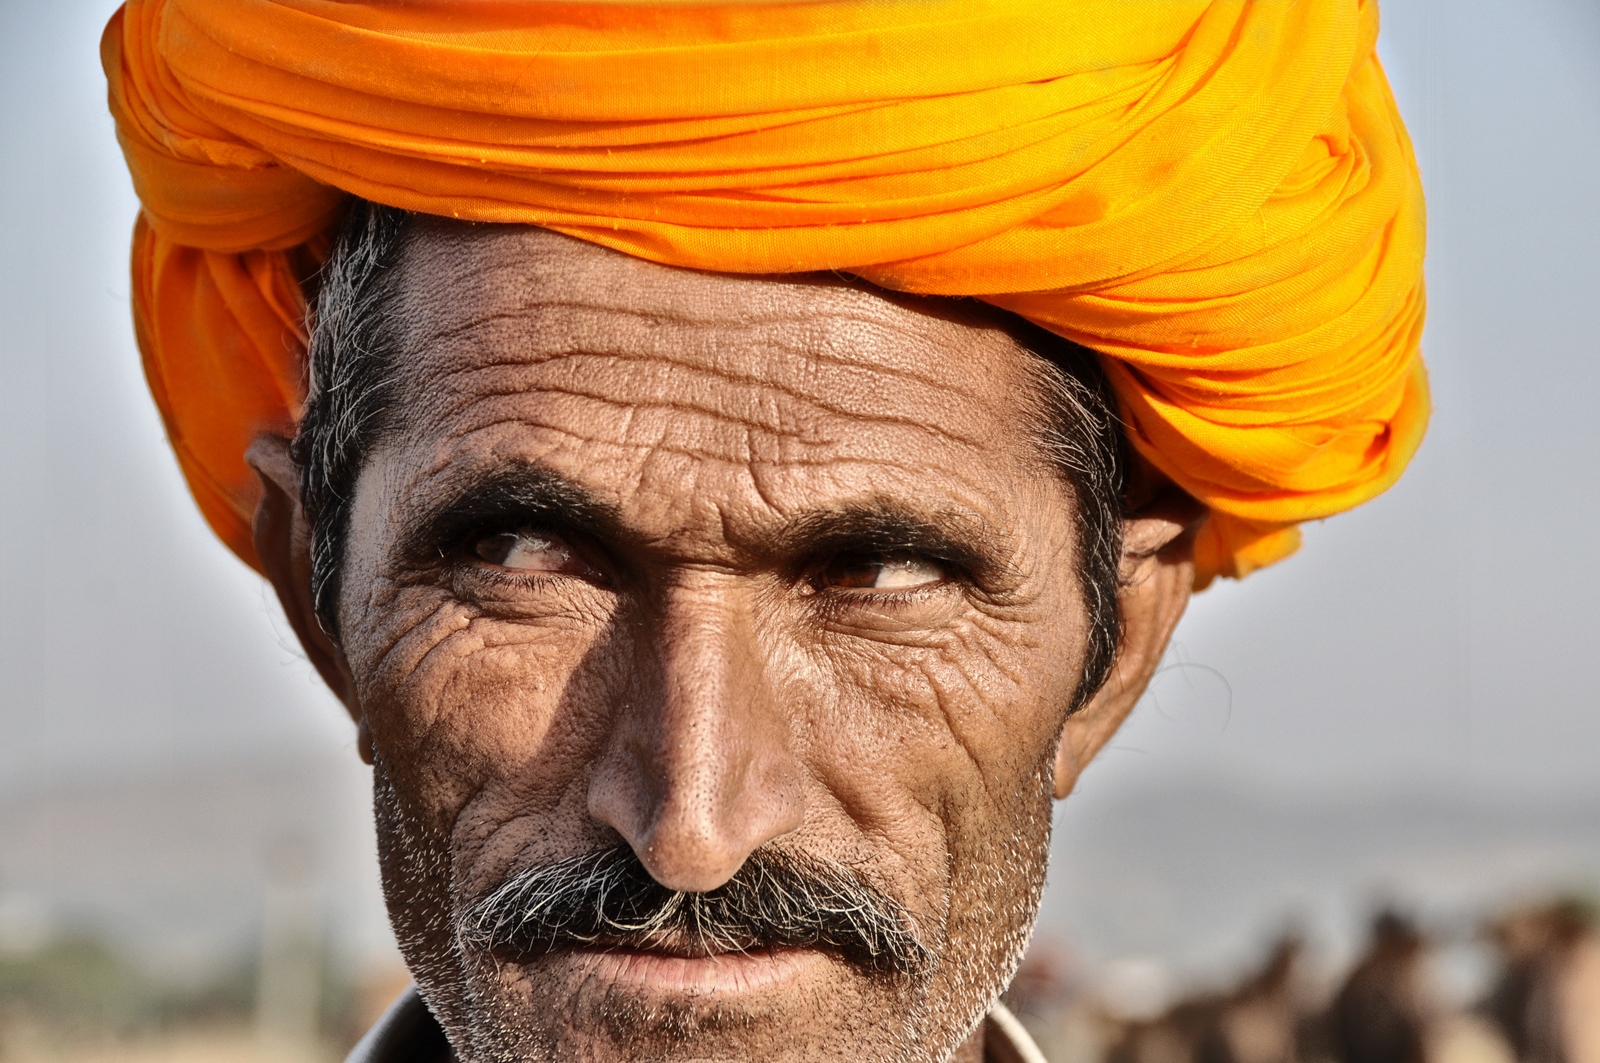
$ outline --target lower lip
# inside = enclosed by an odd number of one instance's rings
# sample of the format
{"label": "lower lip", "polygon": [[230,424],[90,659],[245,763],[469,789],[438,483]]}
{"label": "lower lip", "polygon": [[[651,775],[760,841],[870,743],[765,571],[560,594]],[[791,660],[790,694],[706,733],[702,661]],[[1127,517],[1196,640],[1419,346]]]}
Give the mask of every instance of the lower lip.
{"label": "lower lip", "polygon": [[648,994],[693,995],[756,994],[776,989],[798,980],[815,967],[829,962],[821,952],[811,949],[766,949],[727,953],[704,957],[683,957],[665,953],[627,950],[609,951],[579,949],[570,954],[575,963],[595,979]]}

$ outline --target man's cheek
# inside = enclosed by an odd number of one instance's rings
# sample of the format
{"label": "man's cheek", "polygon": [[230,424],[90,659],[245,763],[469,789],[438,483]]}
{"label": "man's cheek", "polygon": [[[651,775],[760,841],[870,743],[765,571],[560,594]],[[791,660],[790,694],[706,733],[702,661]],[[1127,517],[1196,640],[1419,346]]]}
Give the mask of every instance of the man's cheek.
{"label": "man's cheek", "polygon": [[592,639],[583,633],[473,619],[462,609],[445,606],[429,611],[418,623],[395,635],[362,684],[362,698],[376,746],[389,762],[437,777],[437,784],[448,789],[475,789],[495,776],[535,769],[550,746],[571,747],[558,732],[559,724],[580,724],[594,713],[592,704],[572,704],[576,693],[594,683],[573,683],[574,674],[591,649]]}
{"label": "man's cheek", "polygon": [[949,780],[965,776],[1002,777],[1032,763],[1049,736],[1051,714],[1040,710],[1059,692],[1054,669],[1039,668],[1038,654],[1022,652],[989,632],[970,627],[950,634],[935,647],[880,649],[834,654],[830,669],[840,689],[832,703],[853,705],[852,711],[833,721],[833,726],[861,732],[859,738],[898,773],[906,771],[925,788],[936,789]]}
{"label": "man's cheek", "polygon": [[1082,668],[1082,655],[1077,642],[1052,637],[1051,625],[989,625],[969,629],[956,652],[948,652],[928,661],[925,670],[929,686],[944,713],[953,744],[974,768],[976,777],[986,780],[1032,780],[1043,762],[1053,760],[1055,746]]}
{"label": "man's cheek", "polygon": [[1037,761],[1037,756],[1018,757],[1015,746],[1038,744],[1039,739],[1024,728],[1009,732],[992,702],[1000,693],[1015,701],[1018,687],[984,655],[922,649],[907,652],[839,655],[812,674],[829,678],[803,695],[817,709],[808,726],[813,768],[862,833],[883,839],[924,890],[944,885],[920,879],[940,862],[927,857],[947,846],[946,822],[953,814],[989,813],[980,806],[1007,776],[995,773],[995,765]]}

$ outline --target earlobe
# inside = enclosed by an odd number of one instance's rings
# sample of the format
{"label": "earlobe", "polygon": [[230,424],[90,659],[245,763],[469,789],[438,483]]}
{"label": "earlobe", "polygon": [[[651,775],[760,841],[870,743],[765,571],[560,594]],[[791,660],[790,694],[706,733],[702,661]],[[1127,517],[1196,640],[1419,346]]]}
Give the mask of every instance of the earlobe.
{"label": "earlobe", "polygon": [[1191,596],[1194,574],[1193,537],[1206,515],[1205,507],[1173,487],[1128,518],[1124,525],[1124,543],[1118,595],[1121,631],[1117,656],[1106,682],[1065,724],[1056,756],[1054,794],[1059,799],[1069,795],[1086,765],[1103,748],[1131,712],[1151,680]]}
{"label": "earlobe", "polygon": [[[344,655],[321,628],[312,602],[311,585],[310,528],[300,501],[300,473],[292,458],[289,439],[265,433],[257,437],[244,456],[258,476],[262,490],[253,522],[253,542],[265,576],[272,584],[289,621],[307,655],[321,677],[365,731],[365,722],[354,697],[354,690]],[[364,760],[370,763],[370,739],[359,743]]]}

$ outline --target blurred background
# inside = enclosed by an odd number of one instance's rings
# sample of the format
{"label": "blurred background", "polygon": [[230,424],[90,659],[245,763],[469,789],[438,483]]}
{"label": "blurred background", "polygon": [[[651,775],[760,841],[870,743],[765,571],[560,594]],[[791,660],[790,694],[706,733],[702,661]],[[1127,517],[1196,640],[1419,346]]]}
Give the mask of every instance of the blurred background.
{"label": "blurred background", "polygon": [[[1600,961],[1587,899],[1600,894],[1600,566],[1588,538],[1600,524],[1600,346],[1594,322],[1600,266],[1600,6],[1589,0],[1384,0],[1382,53],[1418,149],[1430,198],[1430,316],[1426,344],[1438,413],[1409,476],[1383,499],[1308,532],[1299,557],[1195,600],[1156,683],[1123,733],[1058,810],[1055,854],[1038,936],[1012,999],[1057,1060],[1511,1059],[1580,1063],[1599,1058]],[[405,982],[377,890],[366,776],[345,714],[318,683],[264,586],[211,537],[184,491],[141,377],[129,322],[126,253],[136,206],[106,111],[96,43],[114,0],[0,0],[0,1060],[334,1060]],[[1390,1015],[1389,1035],[1360,1033],[1359,1015]]]}

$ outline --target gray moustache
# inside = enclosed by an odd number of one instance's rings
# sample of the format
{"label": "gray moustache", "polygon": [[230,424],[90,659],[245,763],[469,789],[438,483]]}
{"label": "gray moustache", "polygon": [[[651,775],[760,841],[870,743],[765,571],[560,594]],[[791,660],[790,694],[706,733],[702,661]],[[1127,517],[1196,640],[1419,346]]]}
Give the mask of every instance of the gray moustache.
{"label": "gray moustache", "polygon": [[913,976],[931,965],[931,953],[917,937],[904,908],[843,864],[775,849],[756,850],[728,883],[703,893],[670,890],[656,882],[628,846],[618,845],[516,872],[464,910],[457,931],[464,947],[528,960],[565,947],[666,951],[687,955],[788,948],[826,949],[870,974]]}

